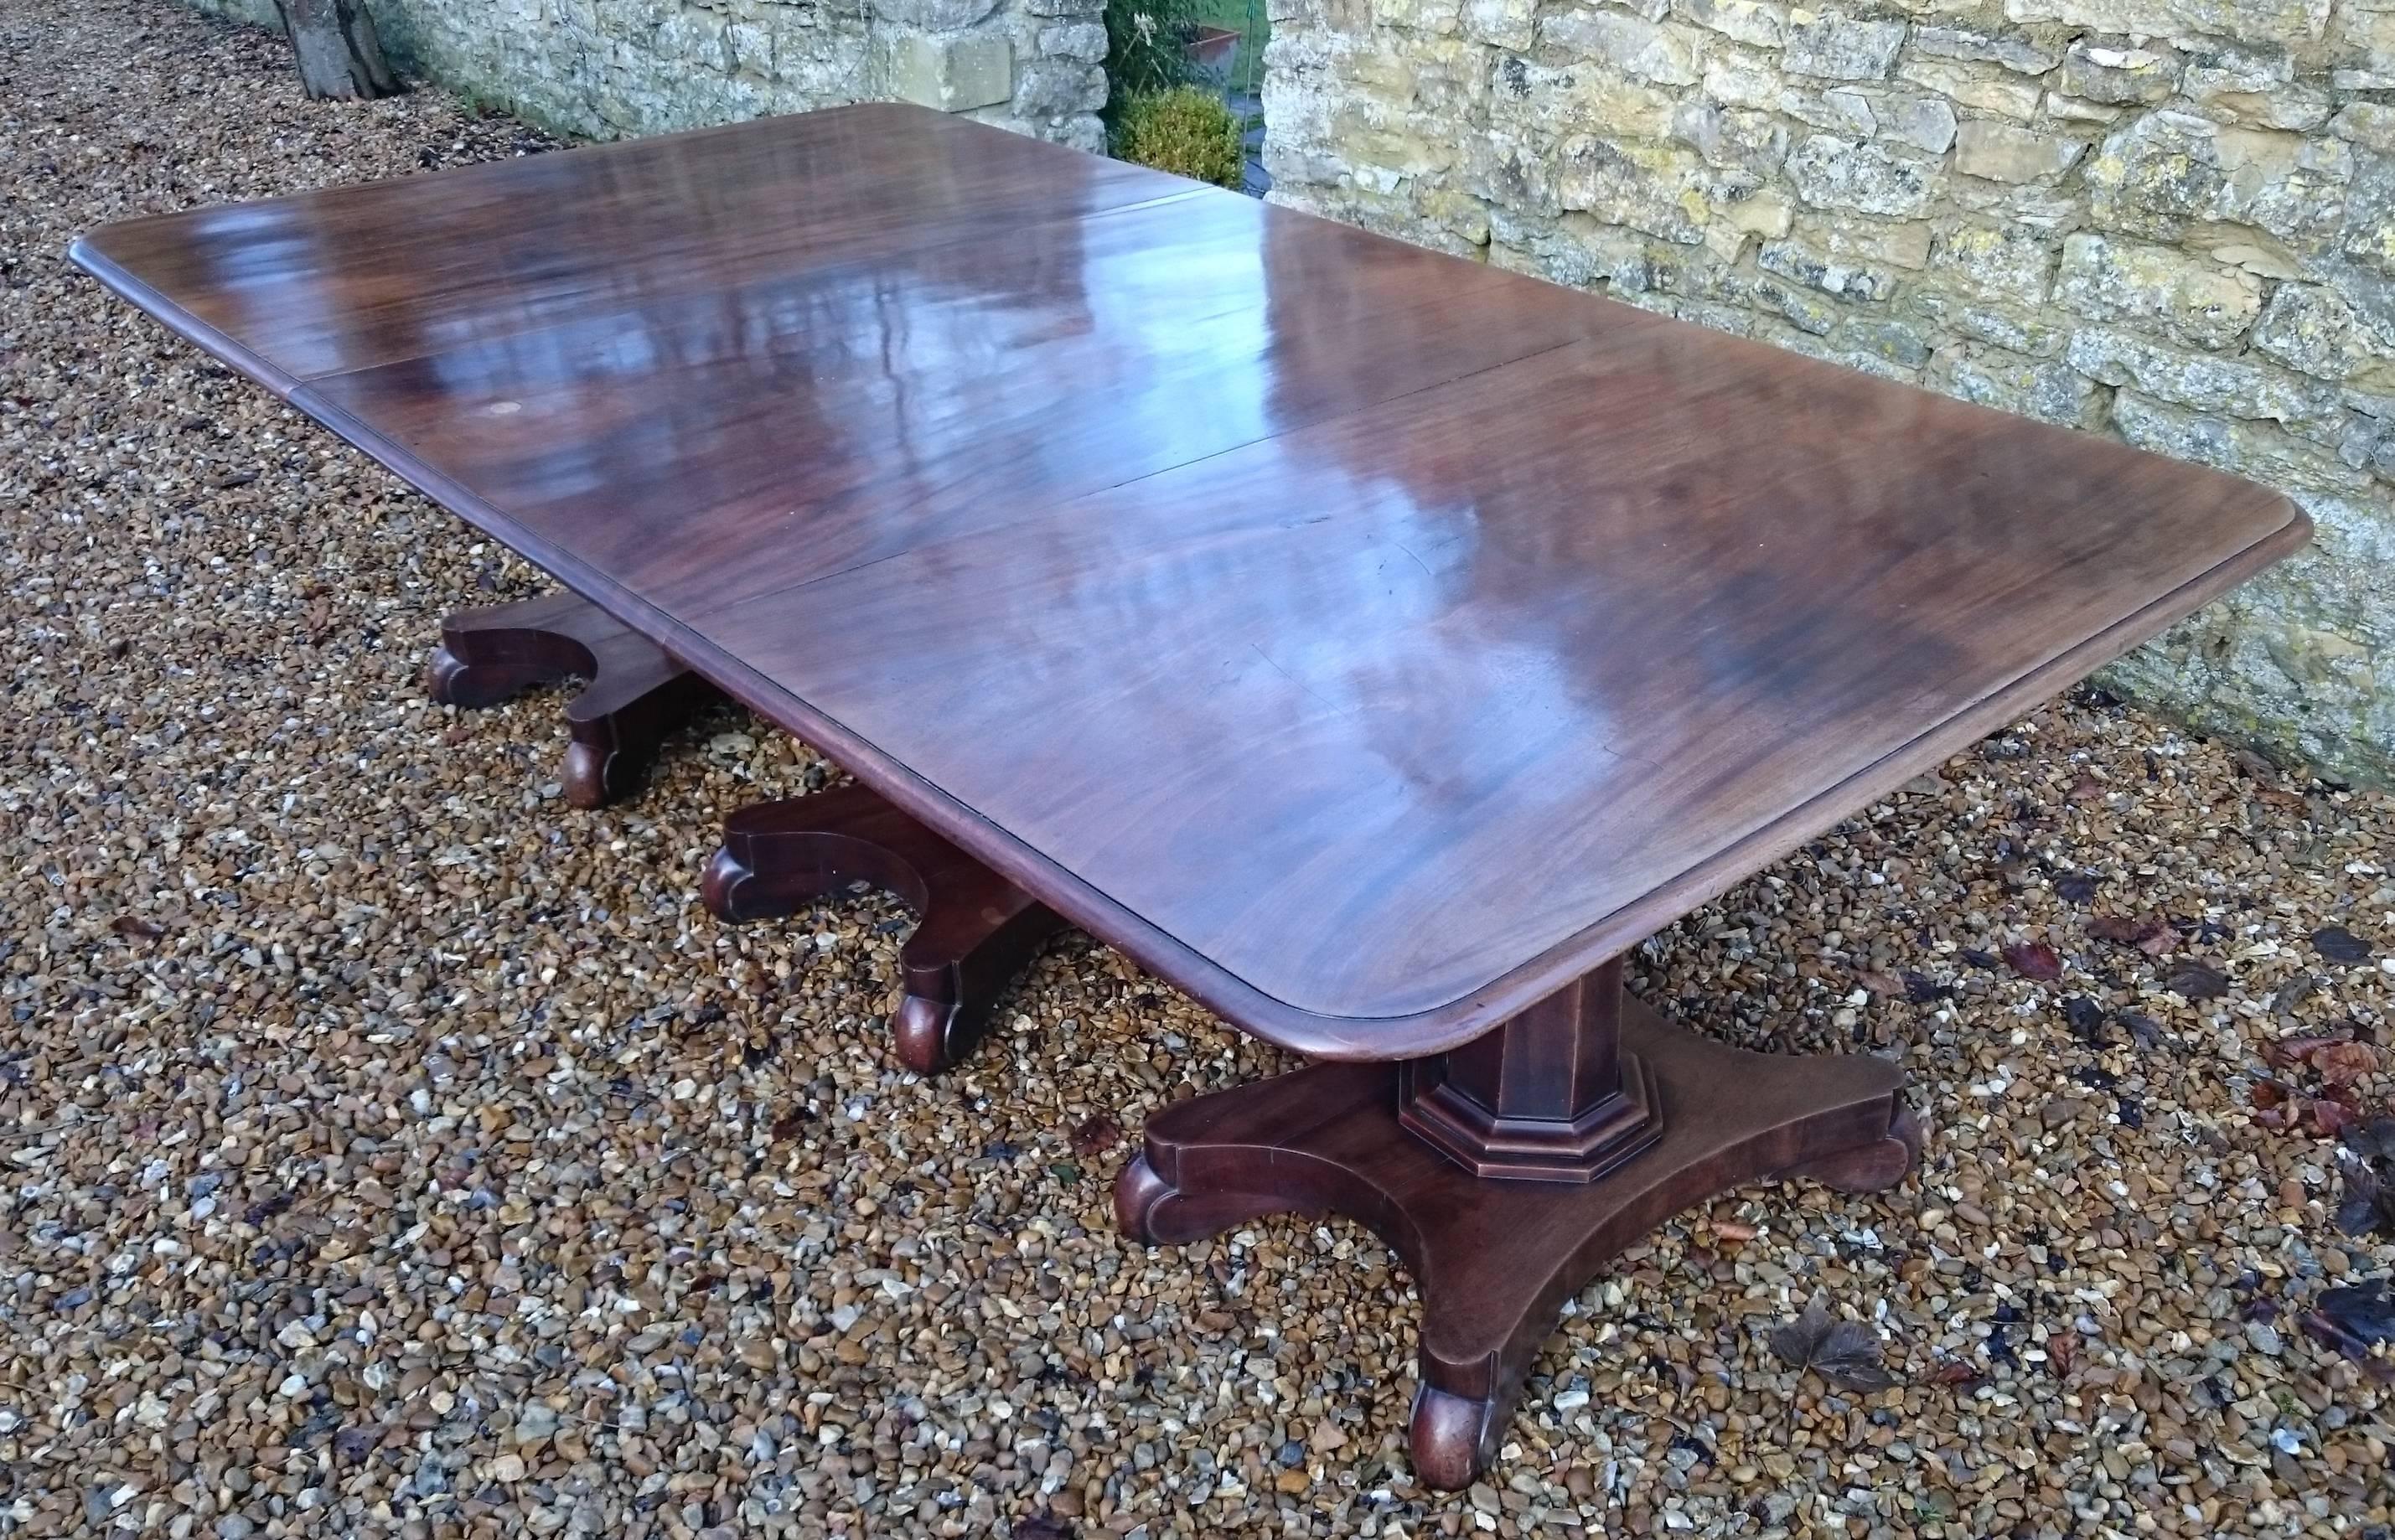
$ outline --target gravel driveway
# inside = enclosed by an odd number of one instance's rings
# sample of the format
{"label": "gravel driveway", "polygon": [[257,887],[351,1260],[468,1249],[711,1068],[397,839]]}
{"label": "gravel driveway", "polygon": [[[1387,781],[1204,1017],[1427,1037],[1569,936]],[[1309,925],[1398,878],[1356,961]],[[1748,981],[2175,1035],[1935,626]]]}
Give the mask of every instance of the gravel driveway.
{"label": "gravel driveway", "polygon": [[[428,704],[417,676],[445,609],[536,591],[526,567],[67,269],[77,230],[129,215],[546,150],[547,138],[430,90],[365,107],[307,104],[277,41],[152,0],[0,0],[0,1534],[1223,1534],[2387,1533],[2389,1394],[2299,1327],[2323,1289],[2388,1273],[2395,1247],[2337,1231],[2337,1154],[2320,1120],[2386,1109],[2395,985],[2395,805],[2266,767],[2089,694],[1995,738],[1649,944],[1636,987],[1743,1044],[1901,1055],[1935,1133],[1922,1179],[1872,1200],[1766,1188],[1673,1222],[1576,1302],[1488,1484],[1449,1498],[1412,1486],[1402,1453],[1415,1300],[1378,1243],[1347,1225],[1262,1224],[1224,1242],[1149,1256],[1113,1233],[1106,1185],[1148,1110],[1281,1065],[1110,951],[1076,936],[1051,949],[966,1068],[934,1084],[897,1070],[882,1043],[903,913],[865,900],[734,930],[697,908],[697,870],[726,811],[832,774],[806,749],[726,708],[677,743],[649,792],[617,810],[575,812],[556,794],[557,695],[467,716]],[[1814,1296],[1878,1331],[1896,1387],[1867,1394],[1782,1364],[1766,1339]]]}

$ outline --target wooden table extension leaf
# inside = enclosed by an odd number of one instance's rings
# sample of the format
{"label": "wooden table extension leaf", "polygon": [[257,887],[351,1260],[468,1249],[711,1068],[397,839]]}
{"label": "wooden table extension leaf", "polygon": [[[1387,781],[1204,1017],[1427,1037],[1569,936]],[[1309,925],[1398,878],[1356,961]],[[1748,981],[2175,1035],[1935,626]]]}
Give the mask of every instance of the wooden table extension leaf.
{"label": "wooden table extension leaf", "polygon": [[[1800,1172],[1858,1189],[1900,1180],[1920,1141],[1889,1063],[1740,1055],[1671,1028],[1621,991],[1618,956],[1642,938],[2301,545],[2309,524],[2284,499],[2251,484],[1164,176],[911,108],[873,104],[126,223],[77,244],[85,268],[555,575],[648,649],[627,676],[681,699],[684,668],[827,752],[869,788],[839,819],[917,821],[875,880],[955,888],[917,999],[950,1012],[1069,917],[1258,1035],[1329,1063],[1160,1112],[1117,1193],[1125,1228],[1153,1241],[1196,1236],[1274,1209],[1346,1212],[1373,1226],[1411,1265],[1426,1302],[1413,1456],[1425,1481],[1458,1485],[1487,1461],[1561,1303],[1616,1251],[1678,1207],[1745,1180]],[[723,913],[821,890],[840,861],[820,809],[736,826],[708,888]],[[926,1017],[908,1061],[937,1068],[965,1039]]]}

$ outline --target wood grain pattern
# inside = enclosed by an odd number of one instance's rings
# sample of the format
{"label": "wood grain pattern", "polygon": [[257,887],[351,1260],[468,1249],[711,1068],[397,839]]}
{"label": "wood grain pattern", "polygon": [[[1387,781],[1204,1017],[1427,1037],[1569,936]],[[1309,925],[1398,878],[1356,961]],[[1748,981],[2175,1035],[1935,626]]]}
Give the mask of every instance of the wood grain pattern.
{"label": "wood grain pattern", "polygon": [[852,770],[942,836],[1260,1035],[1322,1058],[1413,1058],[1468,1041],[2302,543],[2308,525],[2283,498],[2232,478],[1886,383],[1586,296],[909,108],[858,108],[117,227],[77,247],[86,265]]}

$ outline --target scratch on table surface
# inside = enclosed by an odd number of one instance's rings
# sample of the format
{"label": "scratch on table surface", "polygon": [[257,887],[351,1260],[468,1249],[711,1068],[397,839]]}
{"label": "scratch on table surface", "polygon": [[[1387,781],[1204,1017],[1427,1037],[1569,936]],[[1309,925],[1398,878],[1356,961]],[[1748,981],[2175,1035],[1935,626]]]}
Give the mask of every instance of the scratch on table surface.
{"label": "scratch on table surface", "polygon": [[1303,680],[1272,659],[1260,644],[1251,642],[1251,647],[1258,656],[1277,673],[1334,715],[1346,715],[1344,710],[1320,694]]}

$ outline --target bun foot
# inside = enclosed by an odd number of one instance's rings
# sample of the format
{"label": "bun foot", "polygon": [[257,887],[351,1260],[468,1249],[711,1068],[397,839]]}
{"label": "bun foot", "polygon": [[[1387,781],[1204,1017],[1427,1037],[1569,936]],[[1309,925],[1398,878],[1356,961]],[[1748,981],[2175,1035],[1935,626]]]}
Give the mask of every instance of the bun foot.
{"label": "bun foot", "polygon": [[659,742],[715,691],[661,649],[574,594],[561,593],[518,603],[462,611],[448,617],[427,669],[427,692],[438,703],[469,709],[494,705],[526,690],[578,675],[590,682],[565,711],[571,743],[561,777],[568,801],[576,808],[598,808],[635,791]]}
{"label": "bun foot", "polygon": [[1500,1423],[1493,1402],[1460,1396],[1425,1384],[1419,1386],[1412,1404],[1409,1430],[1409,1454],[1416,1476],[1423,1484],[1437,1490],[1455,1491],[1468,1487],[1494,1456]]}
{"label": "bun foot", "polygon": [[718,918],[735,923],[784,915],[859,882],[888,890],[916,913],[920,923],[900,952],[902,998],[891,1020],[897,1055],[906,1066],[927,1075],[951,1067],[977,1040],[1000,993],[1065,922],[1025,892],[863,786],[853,785],[741,809],[726,822],[724,840],[701,875],[702,900]]}

